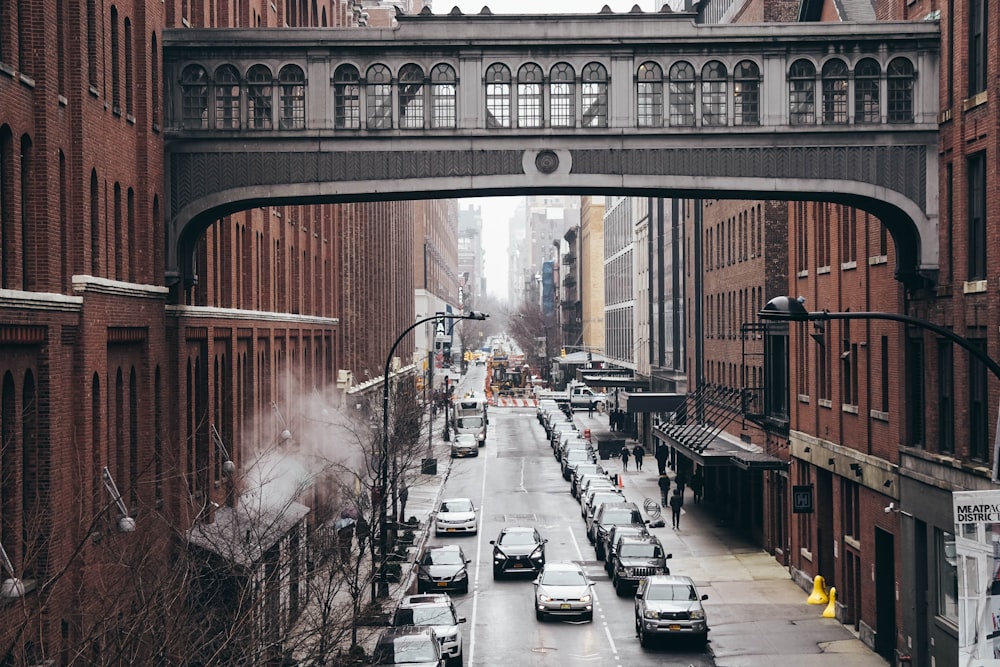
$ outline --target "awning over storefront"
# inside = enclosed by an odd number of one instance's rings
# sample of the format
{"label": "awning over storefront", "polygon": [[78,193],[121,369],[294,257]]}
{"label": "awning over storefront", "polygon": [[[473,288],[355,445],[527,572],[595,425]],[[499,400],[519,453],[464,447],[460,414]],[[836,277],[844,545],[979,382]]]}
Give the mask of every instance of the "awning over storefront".
{"label": "awning over storefront", "polygon": [[627,412],[636,413],[676,412],[686,401],[686,394],[653,392],[619,392],[619,407]]}
{"label": "awning over storefront", "polygon": [[640,389],[649,386],[648,380],[640,380],[631,375],[616,375],[604,373],[599,374],[593,373],[588,369],[583,369],[581,373],[581,378],[584,383],[593,388],[616,389],[614,388],[633,389]]}
{"label": "awning over storefront", "polygon": [[564,365],[580,365],[593,362],[610,363],[613,361],[605,356],[596,352],[576,351],[563,356],[552,357],[551,361]]}
{"label": "awning over storefront", "polygon": [[[751,449],[711,433],[708,429],[699,428],[694,432],[685,428],[685,434],[693,437],[676,437],[660,427],[654,427],[653,432],[654,438],[663,442],[684,456],[703,466],[709,467],[732,466],[746,471],[787,470],[788,463],[777,457],[762,451]],[[692,446],[692,442],[707,443]],[[701,436],[699,440],[694,435]]]}

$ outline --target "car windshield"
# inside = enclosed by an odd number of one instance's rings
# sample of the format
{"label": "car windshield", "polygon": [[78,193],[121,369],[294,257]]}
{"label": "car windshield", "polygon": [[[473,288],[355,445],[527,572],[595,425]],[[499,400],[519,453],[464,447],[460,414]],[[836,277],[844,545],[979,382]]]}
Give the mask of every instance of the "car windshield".
{"label": "car windshield", "polygon": [[584,448],[574,448],[567,451],[567,460],[585,460],[589,458],[589,454],[587,452]]}
{"label": "car windshield", "polygon": [[423,564],[428,565],[455,565],[464,563],[462,556],[457,550],[447,549],[432,549],[427,552],[423,559]]}
{"label": "car windshield", "polygon": [[423,605],[418,607],[398,609],[395,614],[394,625],[454,625],[457,621],[451,607],[447,605]]}
{"label": "car windshield", "polygon": [[442,502],[440,509],[441,512],[470,512],[475,511],[470,500],[452,500]]}
{"label": "car windshield", "polygon": [[483,423],[482,417],[460,417],[457,422],[457,428],[465,429],[478,428],[482,427]]}
{"label": "car windshield", "polygon": [[395,638],[391,643],[380,643],[376,648],[374,659],[375,664],[401,664],[427,662],[433,662],[438,661],[437,646],[426,638],[407,637]]}
{"label": "car windshield", "polygon": [[575,570],[555,570],[544,572],[541,578],[542,585],[557,586],[573,586],[586,584],[586,579],[582,572]]}
{"label": "car windshield", "polygon": [[623,544],[619,551],[621,557],[626,558],[659,558],[662,554],[660,549],[657,545],[651,544]]}
{"label": "car windshield", "polygon": [[687,584],[654,584],[649,586],[645,593],[645,598],[651,600],[697,601],[698,597],[694,586]]}
{"label": "car windshield", "polygon": [[500,537],[499,544],[508,545],[528,545],[536,543],[533,533],[521,531],[506,532]]}

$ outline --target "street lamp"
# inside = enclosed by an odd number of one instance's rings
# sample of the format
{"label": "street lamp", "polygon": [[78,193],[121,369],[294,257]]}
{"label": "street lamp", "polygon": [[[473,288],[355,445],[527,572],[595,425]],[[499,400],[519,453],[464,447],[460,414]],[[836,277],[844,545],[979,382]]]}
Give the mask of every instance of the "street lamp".
{"label": "street lamp", "polygon": [[[442,316],[437,314],[419,319],[400,333],[391,347],[386,360],[383,379],[383,405],[382,446],[379,476],[380,497],[379,502],[379,534],[380,560],[378,574],[373,582],[372,599],[388,597],[388,583],[387,576],[388,550],[387,527],[389,435],[389,396],[391,364],[396,348],[407,334],[420,325],[437,319]],[[455,319],[472,320],[484,320],[490,315],[479,311],[471,311],[465,314],[447,315]]]}

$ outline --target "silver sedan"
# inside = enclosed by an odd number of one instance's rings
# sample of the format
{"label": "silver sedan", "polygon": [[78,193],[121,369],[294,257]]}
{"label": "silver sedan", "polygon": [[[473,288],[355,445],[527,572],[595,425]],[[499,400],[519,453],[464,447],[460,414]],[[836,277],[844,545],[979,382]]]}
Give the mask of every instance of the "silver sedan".
{"label": "silver sedan", "polygon": [[592,582],[579,565],[571,563],[546,563],[541,572],[534,582],[534,593],[536,618],[541,621],[549,617],[575,617],[588,621],[593,621],[593,605]]}

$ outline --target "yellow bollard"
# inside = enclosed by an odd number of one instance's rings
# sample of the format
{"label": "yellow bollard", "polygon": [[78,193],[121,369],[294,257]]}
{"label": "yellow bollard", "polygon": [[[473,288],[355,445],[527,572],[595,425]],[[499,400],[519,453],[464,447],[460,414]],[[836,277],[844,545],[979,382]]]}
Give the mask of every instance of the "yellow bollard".
{"label": "yellow bollard", "polygon": [[821,575],[817,575],[814,577],[813,590],[806,603],[819,605],[828,603],[829,599],[825,589],[825,580]]}
{"label": "yellow bollard", "polygon": [[823,618],[836,618],[836,588],[831,586],[829,593],[829,602],[822,615]]}

